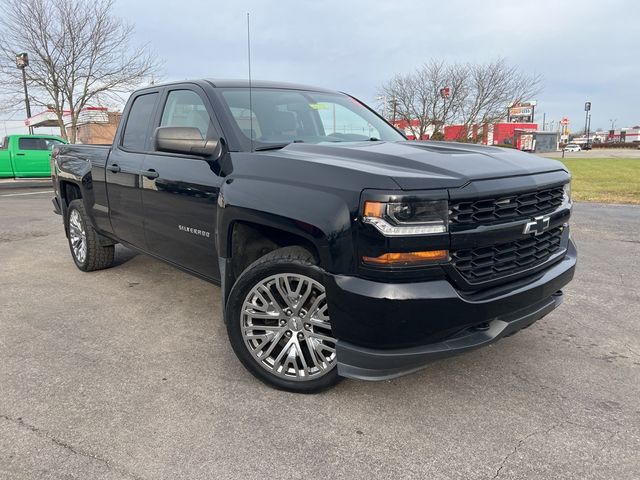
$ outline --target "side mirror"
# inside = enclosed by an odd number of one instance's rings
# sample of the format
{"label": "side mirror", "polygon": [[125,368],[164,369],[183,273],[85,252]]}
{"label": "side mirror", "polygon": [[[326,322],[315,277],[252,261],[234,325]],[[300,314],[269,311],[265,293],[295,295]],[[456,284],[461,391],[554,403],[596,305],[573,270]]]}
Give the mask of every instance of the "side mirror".
{"label": "side mirror", "polygon": [[220,141],[216,140],[203,140],[200,130],[194,127],[160,127],[155,130],[154,137],[155,150],[165,152],[200,156],[205,157],[219,158],[222,154],[222,145]]}

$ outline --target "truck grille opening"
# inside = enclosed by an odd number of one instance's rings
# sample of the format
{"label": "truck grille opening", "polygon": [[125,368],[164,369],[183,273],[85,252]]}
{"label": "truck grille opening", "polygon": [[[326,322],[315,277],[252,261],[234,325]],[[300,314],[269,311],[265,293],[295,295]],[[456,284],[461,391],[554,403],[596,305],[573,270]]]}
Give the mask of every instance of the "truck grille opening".
{"label": "truck grille opening", "polygon": [[560,249],[563,227],[557,227],[537,236],[531,236],[521,240],[484,247],[472,249],[455,251],[451,253],[452,263],[456,270],[470,283],[474,284],[493,280],[537,266],[544,263],[556,252]]}
{"label": "truck grille opening", "polygon": [[451,213],[449,218],[452,225],[486,225],[534,217],[555,211],[562,203],[564,194],[563,185],[531,192],[519,193],[500,197],[484,198],[475,200],[454,202],[450,204]]}

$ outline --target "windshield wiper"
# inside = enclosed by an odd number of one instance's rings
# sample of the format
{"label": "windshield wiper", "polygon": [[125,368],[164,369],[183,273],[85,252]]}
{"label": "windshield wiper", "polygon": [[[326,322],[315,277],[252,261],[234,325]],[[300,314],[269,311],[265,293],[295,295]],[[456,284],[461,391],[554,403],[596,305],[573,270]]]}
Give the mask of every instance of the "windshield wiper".
{"label": "windshield wiper", "polygon": [[304,143],[304,141],[300,140],[295,140],[291,142],[277,144],[267,145],[261,146],[254,148],[254,151],[261,151],[276,150],[281,149],[291,144],[292,143]]}

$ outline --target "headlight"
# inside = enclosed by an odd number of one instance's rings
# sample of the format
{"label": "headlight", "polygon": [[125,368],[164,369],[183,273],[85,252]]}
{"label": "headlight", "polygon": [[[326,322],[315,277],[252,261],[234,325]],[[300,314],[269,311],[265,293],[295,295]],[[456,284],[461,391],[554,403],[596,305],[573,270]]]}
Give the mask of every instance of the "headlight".
{"label": "headlight", "polygon": [[365,202],[363,214],[363,222],[373,225],[377,229],[385,236],[401,236],[424,235],[443,233],[448,232],[448,204],[446,200],[439,201],[409,201],[388,203],[384,202],[370,201]]}
{"label": "headlight", "polygon": [[570,203],[571,199],[571,182],[567,182],[569,183],[564,184],[563,188],[564,192],[564,199],[565,203]]}

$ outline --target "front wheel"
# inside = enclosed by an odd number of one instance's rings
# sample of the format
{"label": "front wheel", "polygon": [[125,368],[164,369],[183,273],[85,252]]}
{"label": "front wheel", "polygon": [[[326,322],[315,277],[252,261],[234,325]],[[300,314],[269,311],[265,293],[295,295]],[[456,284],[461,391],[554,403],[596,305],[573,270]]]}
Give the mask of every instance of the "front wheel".
{"label": "front wheel", "polygon": [[269,253],[249,266],[241,275],[230,292],[225,314],[227,328],[232,347],[238,358],[251,373],[265,383],[280,389],[301,393],[313,393],[334,386],[340,379],[337,373],[336,340],[333,335],[328,310],[322,271],[318,268],[311,253],[300,247],[287,247]]}

